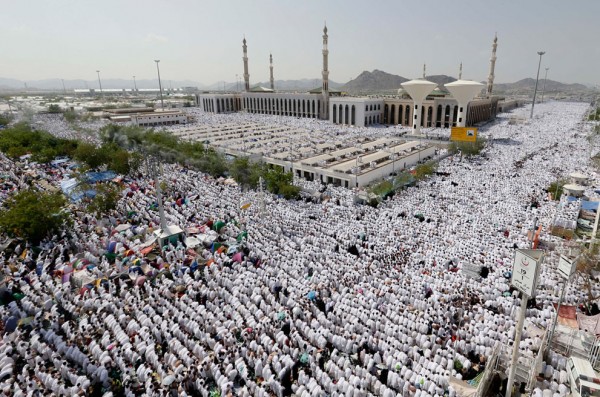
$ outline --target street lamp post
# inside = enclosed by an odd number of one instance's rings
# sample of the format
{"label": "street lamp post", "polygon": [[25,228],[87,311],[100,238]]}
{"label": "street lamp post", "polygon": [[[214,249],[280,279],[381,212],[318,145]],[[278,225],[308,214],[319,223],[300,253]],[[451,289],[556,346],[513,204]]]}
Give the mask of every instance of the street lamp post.
{"label": "street lamp post", "polygon": [[133,78],[134,86],[134,90],[137,94],[136,76],[134,74]]}
{"label": "street lamp post", "polygon": [[160,76],[159,64],[160,60],[153,60],[156,62],[158,78],[159,86],[160,97],[161,103],[161,110],[165,111],[164,110],[164,105],[163,98],[161,81]]}
{"label": "street lamp post", "polygon": [[533,114],[536,97],[538,84],[539,80],[539,74],[541,63],[542,56],[546,53],[544,51],[540,51],[536,53],[540,56],[539,61],[537,73],[536,82],[535,86],[533,99],[531,111],[530,118],[533,118]]}
{"label": "street lamp post", "polygon": [[97,72],[99,84],[100,93],[102,93],[103,90],[102,89],[101,81],[100,76],[100,72],[99,70],[95,71]]}
{"label": "street lamp post", "polygon": [[544,85],[543,86],[541,99],[541,103],[545,102],[544,101],[544,96],[546,84],[548,71],[549,69],[547,66],[545,69]]}
{"label": "street lamp post", "polygon": [[239,92],[239,85],[238,74],[236,74],[236,92]]}

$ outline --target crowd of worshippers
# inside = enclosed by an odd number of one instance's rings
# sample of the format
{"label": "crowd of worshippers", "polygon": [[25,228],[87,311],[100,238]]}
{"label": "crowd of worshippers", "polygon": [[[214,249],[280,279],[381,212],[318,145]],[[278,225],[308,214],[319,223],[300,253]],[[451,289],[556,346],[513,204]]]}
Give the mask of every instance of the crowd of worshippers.
{"label": "crowd of worshippers", "polygon": [[[450,379],[471,380],[483,373],[494,350],[513,342],[520,295],[510,284],[510,272],[515,248],[529,248],[527,233],[536,217],[540,225],[550,223],[556,209],[544,190],[556,177],[550,170],[592,172],[586,167],[585,137],[570,132],[588,109],[584,104],[541,104],[545,116],[525,125],[511,125],[502,117],[485,132],[499,138],[520,141],[520,151],[502,143],[488,146],[483,157],[470,160],[450,157],[440,162],[438,174],[382,202],[377,208],[354,204],[353,191],[328,185],[330,199],[317,203],[282,199],[267,194],[264,213],[258,192],[243,192],[237,187],[178,165],[165,165],[161,178],[167,186],[164,207],[167,224],[200,231],[212,238],[192,249],[175,240],[163,249],[145,245],[160,224],[153,178],[144,174],[122,178],[123,196],[116,211],[99,218],[71,207],[73,228],[44,240],[37,248],[17,239],[0,254],[2,339],[0,343],[0,391],[5,395],[172,396],[455,396]],[[519,347],[520,361],[540,353],[542,341],[538,329],[550,327],[561,281],[555,270],[556,255],[549,254],[550,265],[543,267],[535,303],[527,306],[527,324]],[[536,394],[563,396],[569,393],[565,357],[553,352],[544,363]],[[2,199],[30,184],[22,167],[1,155]],[[58,185],[69,169],[29,164],[39,178]],[[583,304],[587,293],[574,282],[565,295],[565,304]],[[94,278],[90,283],[74,289],[72,281],[84,270]],[[462,270],[468,264],[487,270],[468,278]],[[296,181],[312,191],[322,189],[318,182]],[[244,119],[244,114],[221,116],[222,120]],[[537,149],[560,142],[542,156]],[[253,203],[248,209],[239,209],[242,200]],[[318,121],[292,119],[289,123],[314,123]],[[576,148],[567,156],[561,151],[568,147]],[[558,245],[558,238],[546,237]]]}

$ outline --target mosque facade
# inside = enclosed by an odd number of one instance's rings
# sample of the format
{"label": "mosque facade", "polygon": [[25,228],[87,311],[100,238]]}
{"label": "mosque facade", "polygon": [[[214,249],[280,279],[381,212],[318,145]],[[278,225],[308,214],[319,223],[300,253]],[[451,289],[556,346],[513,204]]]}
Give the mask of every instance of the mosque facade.
{"label": "mosque facade", "polygon": [[[275,91],[272,54],[270,54],[270,88],[260,87],[250,87],[247,42],[243,38],[244,91],[240,93],[209,93],[196,95],[199,108],[205,112],[218,113],[246,112],[260,114],[286,116],[327,120],[334,124],[357,126],[361,127],[378,124],[411,126],[414,119],[414,102],[401,88],[397,96],[342,96],[341,92],[329,89],[328,48],[328,35],[326,25],[323,30],[322,69],[322,87],[303,93],[288,93]],[[506,112],[520,105],[519,102],[492,95],[497,44],[497,35],[493,42],[489,77],[484,95],[469,102],[467,110],[467,125],[472,125],[494,119],[499,112]],[[447,128],[455,126],[459,109],[458,102],[446,91],[438,88],[426,98],[421,107],[421,127],[430,127]]]}

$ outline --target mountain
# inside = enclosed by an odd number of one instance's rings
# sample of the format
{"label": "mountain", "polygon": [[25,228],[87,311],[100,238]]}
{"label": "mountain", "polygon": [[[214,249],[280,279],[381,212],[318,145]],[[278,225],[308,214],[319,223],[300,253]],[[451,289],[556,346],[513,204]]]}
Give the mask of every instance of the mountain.
{"label": "mountain", "polygon": [[457,80],[456,78],[450,76],[444,75],[432,75],[430,76],[426,76],[426,79],[439,85],[443,85],[446,84],[451,83]]}
{"label": "mountain", "polygon": [[[26,81],[0,77],[0,90],[22,90],[26,88],[27,91],[36,91],[63,90],[62,79],[50,79]],[[101,79],[103,89],[127,89],[134,88],[133,79]],[[99,88],[98,80],[70,80],[64,79],[64,86],[68,92],[74,89]],[[202,88],[205,86],[195,81],[185,80],[168,80],[160,79],[164,89],[184,87],[195,87]],[[157,79],[136,79],[136,85],[138,89],[158,88],[158,83]]]}
{"label": "mountain", "polygon": [[370,93],[380,91],[397,90],[400,86],[401,83],[408,81],[406,78],[381,71],[376,69],[372,72],[364,71],[357,77],[344,85],[341,89],[350,93]]}
{"label": "mountain", "polygon": [[[276,80],[274,81],[276,91],[292,91],[305,92],[321,86],[322,82],[321,78],[315,79],[282,80]],[[242,90],[245,82],[241,81],[238,83],[225,82],[225,85],[221,82],[210,85],[203,88],[204,90],[215,91],[225,90],[226,91],[238,91]],[[268,88],[270,87],[270,81],[256,83],[251,81],[251,87],[260,86]],[[329,82],[330,88],[338,89],[344,85],[330,80]]]}
{"label": "mountain", "polygon": [[[506,83],[494,84],[494,93],[515,94],[531,93],[535,88],[535,79],[531,78],[526,78],[513,83]],[[583,84],[568,84],[550,80],[545,81],[545,88],[546,92],[560,92],[564,93],[582,91],[586,91],[590,89]],[[538,90],[542,90],[544,87],[544,80],[540,79],[538,83]]]}

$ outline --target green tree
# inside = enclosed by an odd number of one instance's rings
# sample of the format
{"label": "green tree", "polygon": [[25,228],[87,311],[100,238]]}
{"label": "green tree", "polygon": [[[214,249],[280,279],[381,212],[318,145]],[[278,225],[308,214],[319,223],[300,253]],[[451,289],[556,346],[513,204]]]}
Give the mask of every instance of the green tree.
{"label": "green tree", "polygon": [[301,189],[300,187],[294,185],[288,184],[284,184],[280,186],[279,192],[284,198],[289,200],[292,199],[297,199],[299,196]]}
{"label": "green tree", "polygon": [[230,174],[242,188],[246,188],[250,187],[250,181],[251,171],[250,162],[248,157],[236,157],[231,163],[229,169]]}
{"label": "green tree", "polygon": [[34,130],[26,123],[19,123],[0,131],[0,151],[6,153],[9,157],[16,158],[26,153],[30,153],[35,161],[44,163],[52,160],[57,156],[71,156],[78,144],[78,141],[57,138],[46,132],[42,131]]}
{"label": "green tree", "polygon": [[72,123],[78,120],[79,116],[78,115],[75,111],[71,110],[68,110],[63,113],[63,117],[64,117],[66,121]]}
{"label": "green tree", "polygon": [[435,162],[431,161],[426,163],[419,165],[415,168],[415,179],[420,180],[422,180],[426,178],[437,170],[437,165]]}
{"label": "green tree", "polygon": [[109,183],[98,183],[92,187],[96,192],[95,197],[90,200],[87,209],[98,217],[105,215],[116,209],[121,196],[122,188],[120,185],[111,182]]}
{"label": "green tree", "polygon": [[0,125],[5,126],[9,124],[12,120],[13,119],[12,115],[8,113],[3,113],[5,114],[0,114]]}
{"label": "green tree", "polygon": [[50,113],[61,113],[61,109],[59,105],[55,104],[51,104],[50,106],[49,104],[48,111]]}
{"label": "green tree", "polygon": [[276,167],[268,169],[264,176],[265,181],[267,190],[274,194],[283,194],[282,190],[289,191],[285,186],[291,186],[293,181],[293,176],[292,172],[284,172],[283,167]]}
{"label": "green tree", "polygon": [[563,193],[563,188],[566,183],[566,179],[559,179],[551,183],[547,190],[550,194],[552,198],[552,200],[559,200]]}
{"label": "green tree", "polygon": [[98,148],[94,145],[89,143],[84,143],[79,143],[79,145],[73,154],[74,159],[84,164],[91,169],[96,169],[106,164],[109,160],[109,155],[107,150],[102,148]]}
{"label": "green tree", "polygon": [[66,209],[67,202],[64,196],[61,192],[48,193],[39,192],[31,189],[20,191],[6,201],[4,207],[0,211],[0,229],[4,232],[11,236],[15,236],[27,239],[34,244],[38,244],[42,239],[66,228],[70,223],[70,219],[69,214]]}
{"label": "green tree", "polygon": [[465,142],[455,141],[451,142],[448,148],[450,153],[455,154],[460,151],[464,157],[471,157],[480,154],[486,144],[487,140],[484,138],[479,137],[475,142]]}

